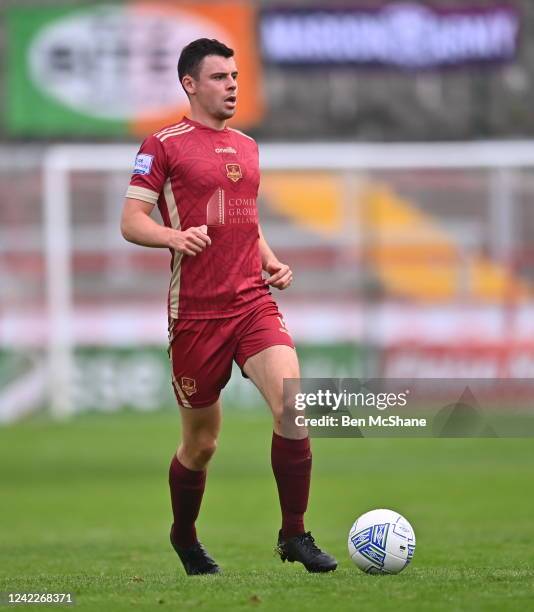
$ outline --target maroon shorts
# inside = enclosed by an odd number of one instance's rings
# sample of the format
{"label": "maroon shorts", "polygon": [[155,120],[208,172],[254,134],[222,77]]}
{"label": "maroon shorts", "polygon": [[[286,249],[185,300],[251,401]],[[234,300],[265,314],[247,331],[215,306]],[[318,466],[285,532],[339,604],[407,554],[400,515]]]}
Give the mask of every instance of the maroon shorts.
{"label": "maroon shorts", "polygon": [[178,403],[185,408],[199,408],[209,406],[215,402],[230,378],[233,359],[242,370],[248,358],[271,346],[278,345],[286,345],[294,348],[294,344],[275,302],[271,301],[262,304],[242,314],[227,318],[202,320],[172,319],[169,330],[169,354],[171,365],[173,387]]}

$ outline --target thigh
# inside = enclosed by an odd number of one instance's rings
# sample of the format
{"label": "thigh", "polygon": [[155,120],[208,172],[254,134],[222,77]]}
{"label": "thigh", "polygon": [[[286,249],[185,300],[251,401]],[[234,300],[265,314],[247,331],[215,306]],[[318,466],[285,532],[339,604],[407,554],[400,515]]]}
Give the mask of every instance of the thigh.
{"label": "thigh", "polygon": [[201,409],[195,409],[180,407],[180,411],[182,428],[182,441],[185,445],[198,443],[198,441],[204,439],[207,441],[217,440],[220,431],[222,418],[222,408],[220,399],[214,403]]}
{"label": "thigh", "polygon": [[283,382],[284,378],[299,378],[300,373],[297,355],[295,350],[289,346],[279,345],[275,345],[267,348],[249,358],[244,365],[244,372],[254,383],[268,402],[272,409],[276,409],[277,405],[281,405],[283,393]]}
{"label": "thigh", "polygon": [[279,435],[290,438],[303,438],[307,436],[306,428],[299,426],[295,420],[299,413],[296,409],[294,399],[290,394],[284,397],[284,378],[299,378],[300,374],[296,352],[292,347],[281,345],[275,345],[267,348],[249,358],[244,365],[244,372],[256,385],[266,400],[273,414],[274,428]]}
{"label": "thigh", "polygon": [[283,360],[288,362],[287,367],[292,367],[298,363],[291,335],[276,304],[271,301],[248,313],[240,319],[239,323],[236,327],[235,332],[237,339],[235,357],[236,362],[246,376],[249,376],[244,366],[254,357],[268,348],[277,346],[284,347],[283,353],[289,356]]}
{"label": "thigh", "polygon": [[222,320],[175,320],[171,326],[168,352],[171,364],[172,382],[177,401],[180,407],[187,409],[196,408],[206,408],[216,403],[222,390],[230,378],[231,373],[233,352],[232,339],[227,337],[227,328]]}

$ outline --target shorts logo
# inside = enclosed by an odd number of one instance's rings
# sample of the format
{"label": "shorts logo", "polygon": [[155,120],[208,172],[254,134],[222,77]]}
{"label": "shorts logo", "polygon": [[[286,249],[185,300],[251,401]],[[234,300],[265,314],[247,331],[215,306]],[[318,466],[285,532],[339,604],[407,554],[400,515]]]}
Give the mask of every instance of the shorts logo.
{"label": "shorts logo", "polygon": [[243,178],[240,166],[239,164],[231,163],[226,164],[227,176],[229,179],[235,183]]}
{"label": "shorts logo", "polygon": [[149,154],[138,154],[135,160],[133,174],[146,175],[150,174],[154,156]]}
{"label": "shorts logo", "polygon": [[289,335],[289,332],[284,321],[282,317],[277,317],[281,326],[278,330]]}
{"label": "shorts logo", "polygon": [[197,392],[196,383],[195,379],[190,378],[186,377],[182,377],[181,380],[181,386],[182,390],[186,393],[186,395],[190,397],[192,395]]}

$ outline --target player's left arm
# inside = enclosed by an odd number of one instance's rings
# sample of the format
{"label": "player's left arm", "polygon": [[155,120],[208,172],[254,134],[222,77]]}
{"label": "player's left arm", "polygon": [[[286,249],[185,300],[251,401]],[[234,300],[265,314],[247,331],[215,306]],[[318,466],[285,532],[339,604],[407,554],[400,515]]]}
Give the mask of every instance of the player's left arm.
{"label": "player's left arm", "polygon": [[258,226],[259,232],[259,246],[262,264],[262,269],[270,275],[266,280],[266,283],[281,290],[286,289],[292,283],[293,275],[289,266],[279,261],[265,239],[260,225]]}

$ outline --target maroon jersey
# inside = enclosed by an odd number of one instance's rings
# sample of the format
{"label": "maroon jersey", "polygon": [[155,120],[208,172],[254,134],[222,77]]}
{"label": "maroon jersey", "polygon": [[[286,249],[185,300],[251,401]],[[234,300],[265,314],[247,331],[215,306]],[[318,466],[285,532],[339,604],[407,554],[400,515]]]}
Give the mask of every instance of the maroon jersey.
{"label": "maroon jersey", "polygon": [[136,158],[133,174],[126,196],[158,205],[165,225],[182,231],[194,226],[207,225],[212,244],[195,256],[183,255],[171,249],[171,279],[168,296],[169,316],[174,319],[206,319],[228,317],[244,312],[258,303],[269,300],[270,293],[262,275],[256,201],[259,185],[258,147],[253,139],[238,131],[228,128],[217,130],[184,117],[180,123],[165,128],[145,139]]}

